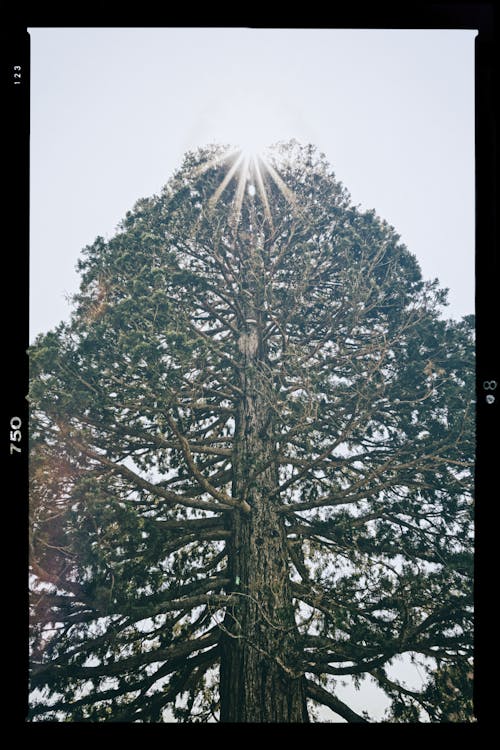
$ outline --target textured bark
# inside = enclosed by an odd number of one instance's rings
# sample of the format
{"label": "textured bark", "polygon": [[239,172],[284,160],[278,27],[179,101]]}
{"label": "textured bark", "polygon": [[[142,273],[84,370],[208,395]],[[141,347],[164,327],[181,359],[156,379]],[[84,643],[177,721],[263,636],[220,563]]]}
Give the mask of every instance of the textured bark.
{"label": "textured bark", "polygon": [[277,500],[271,493],[277,484],[278,459],[273,434],[273,420],[269,406],[270,386],[265,376],[265,355],[257,311],[249,309],[246,329],[241,333],[239,346],[242,358],[241,383],[243,394],[236,417],[233,463],[233,496],[244,499],[252,509],[250,513],[232,513],[229,521],[231,532],[228,560],[231,591],[235,593],[238,602],[226,615],[221,645],[220,697],[222,722],[308,722],[305,679],[299,670],[299,635],[295,623],[289,574],[287,542],[283,516],[275,511]]}
{"label": "textured bark", "polygon": [[284,533],[272,513],[263,509],[262,513],[253,513],[250,518],[240,516],[239,529],[235,529],[235,540],[230,558],[232,580],[240,582],[233,589],[241,594],[240,601],[225,618],[225,627],[229,633],[223,635],[221,645],[221,673],[220,678],[221,722],[308,722],[303,675],[297,670],[298,634],[295,627],[284,552]]}

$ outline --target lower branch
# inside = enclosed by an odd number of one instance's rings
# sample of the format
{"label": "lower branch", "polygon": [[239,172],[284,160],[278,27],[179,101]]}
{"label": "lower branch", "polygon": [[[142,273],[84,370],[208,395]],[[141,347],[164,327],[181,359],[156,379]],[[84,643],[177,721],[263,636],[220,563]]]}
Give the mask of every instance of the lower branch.
{"label": "lower branch", "polygon": [[345,719],[348,723],[369,723],[366,719],[356,713],[344,703],[320,686],[307,679],[306,684],[307,696],[315,701],[328,707],[338,715]]}

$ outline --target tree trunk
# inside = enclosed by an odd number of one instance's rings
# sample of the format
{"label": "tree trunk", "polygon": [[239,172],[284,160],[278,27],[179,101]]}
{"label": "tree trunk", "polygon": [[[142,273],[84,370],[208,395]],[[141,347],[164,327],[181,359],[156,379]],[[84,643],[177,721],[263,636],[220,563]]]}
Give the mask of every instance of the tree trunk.
{"label": "tree trunk", "polygon": [[221,645],[220,699],[221,703],[220,721],[225,722],[308,722],[305,680],[299,669],[299,635],[295,622],[289,577],[286,531],[283,518],[275,510],[276,497],[271,494],[278,481],[277,453],[273,433],[270,386],[265,377],[264,355],[258,322],[252,316],[240,338],[240,350],[242,354],[241,382],[243,394],[236,417],[233,463],[233,496],[246,499],[251,508],[251,513],[232,513],[229,522],[232,533],[229,545],[228,565],[232,591],[238,595],[238,604],[225,615]]}

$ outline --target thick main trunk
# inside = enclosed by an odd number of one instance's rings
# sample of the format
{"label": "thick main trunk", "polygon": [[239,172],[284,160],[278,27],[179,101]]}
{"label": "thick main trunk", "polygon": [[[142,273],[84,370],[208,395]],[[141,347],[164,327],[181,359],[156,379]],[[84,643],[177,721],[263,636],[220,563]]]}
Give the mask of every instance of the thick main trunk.
{"label": "thick main trunk", "polygon": [[241,347],[246,363],[242,377],[244,395],[237,415],[233,467],[233,494],[246,500],[251,508],[251,513],[231,513],[231,537],[228,560],[232,591],[237,594],[238,604],[225,615],[221,645],[220,697],[222,722],[308,722],[305,681],[298,665],[299,636],[295,623],[289,575],[286,533],[282,516],[276,513],[272,490],[277,486],[277,464],[269,406],[264,395],[267,387],[259,367],[259,340],[254,326],[241,337]]}
{"label": "thick main trunk", "polygon": [[220,697],[221,705],[221,722],[308,722],[305,692],[305,683],[298,666],[298,635],[294,622],[293,610],[288,578],[284,531],[274,515],[262,506],[258,510],[255,502],[250,518],[239,515],[235,518],[234,537],[230,557],[230,575],[233,582],[233,591],[238,592],[240,601],[225,618],[221,647]]}

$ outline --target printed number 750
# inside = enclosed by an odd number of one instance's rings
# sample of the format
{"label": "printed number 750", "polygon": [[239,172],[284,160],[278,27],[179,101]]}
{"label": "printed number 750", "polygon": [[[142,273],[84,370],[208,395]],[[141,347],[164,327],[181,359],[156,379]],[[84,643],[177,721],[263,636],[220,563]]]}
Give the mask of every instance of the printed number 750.
{"label": "printed number 750", "polygon": [[21,452],[21,448],[15,445],[15,442],[20,442],[22,438],[21,430],[20,430],[22,422],[20,418],[16,416],[11,418],[10,423],[11,430],[10,433],[10,450],[11,456],[15,452]]}

